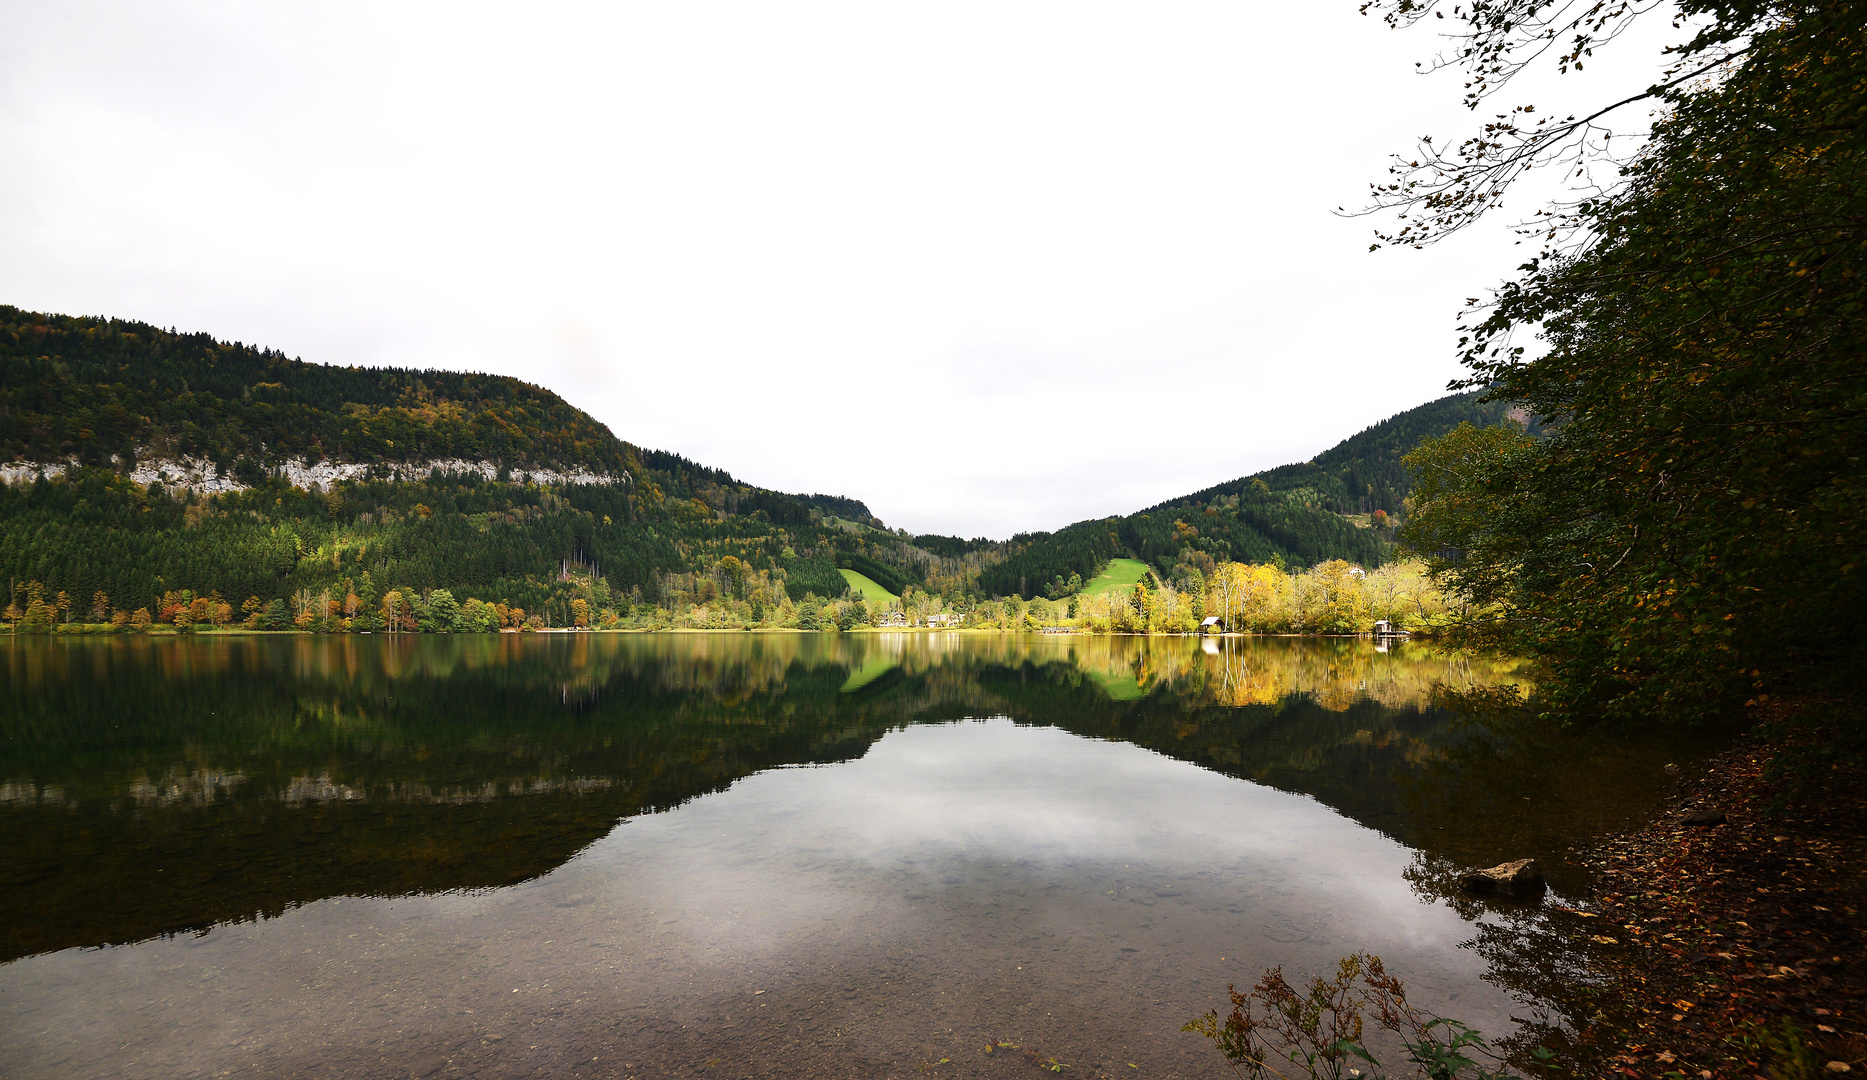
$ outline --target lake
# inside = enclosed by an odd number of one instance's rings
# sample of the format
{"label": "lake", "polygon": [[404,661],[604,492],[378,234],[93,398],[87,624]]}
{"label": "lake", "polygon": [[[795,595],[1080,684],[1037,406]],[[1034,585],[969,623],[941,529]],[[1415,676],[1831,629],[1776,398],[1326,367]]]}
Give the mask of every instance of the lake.
{"label": "lake", "polygon": [[[0,1075],[25,1077],[794,1076],[1032,1075],[1032,1062],[1079,1076],[1219,1076],[1222,1059],[1181,1025],[1278,963],[1294,978],[1362,949],[1380,954],[1422,1005],[1499,1036],[1563,1020],[1555,986],[1578,970],[1588,944],[1555,910],[1587,884],[1569,858],[1577,844],[1642,821],[1690,750],[1665,732],[1611,739],[1472,710],[1473,692],[1528,681],[1517,664],[1353,639],[1123,638],[958,634],[736,634],[12,639],[0,651]],[[1453,873],[1522,856],[1543,861],[1556,893],[1540,907],[1484,906],[1451,893]]]}

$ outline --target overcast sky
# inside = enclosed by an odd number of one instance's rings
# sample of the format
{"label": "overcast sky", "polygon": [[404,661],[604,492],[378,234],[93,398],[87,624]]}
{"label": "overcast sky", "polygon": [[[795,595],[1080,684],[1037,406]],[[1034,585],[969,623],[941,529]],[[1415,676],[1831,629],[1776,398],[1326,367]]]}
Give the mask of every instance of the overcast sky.
{"label": "overcast sky", "polygon": [[554,389],[637,445],[673,450],[768,488],[858,496],[893,527],[995,537],[1121,512],[1314,453],[1384,417],[1439,396],[1453,376],[1456,311],[1522,259],[1502,221],[1435,249],[1370,252],[1371,222],[1336,218],[1417,134],[1465,132],[1456,74],[1414,75],[1438,45],[1427,32],[1392,33],[1347,0],[1203,3],[611,3],[582,5],[121,3],[0,1],[0,301],[39,311],[126,317],[280,349],[311,362],[473,369],[515,375]]}

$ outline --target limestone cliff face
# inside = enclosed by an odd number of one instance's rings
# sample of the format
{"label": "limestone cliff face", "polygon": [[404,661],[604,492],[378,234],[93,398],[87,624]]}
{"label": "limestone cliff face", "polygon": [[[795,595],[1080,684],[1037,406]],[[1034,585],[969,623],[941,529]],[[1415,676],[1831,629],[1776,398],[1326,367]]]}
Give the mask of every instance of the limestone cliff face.
{"label": "limestone cliff face", "polygon": [[[497,479],[503,466],[494,462],[448,458],[412,463],[344,463],[325,460],[311,463],[300,457],[286,460],[276,471],[293,485],[310,489],[373,475],[405,479],[423,478],[435,470],[455,474],[474,472],[490,480]],[[228,474],[221,473],[210,460],[189,458],[139,458],[127,475],[143,487],[153,483],[205,493],[242,491],[251,486]],[[550,485],[631,483],[629,473],[606,474],[579,467],[564,468],[505,469],[509,480]],[[56,477],[78,466],[77,460],[65,461],[0,463],[0,480],[9,483],[30,482],[39,476]]]}

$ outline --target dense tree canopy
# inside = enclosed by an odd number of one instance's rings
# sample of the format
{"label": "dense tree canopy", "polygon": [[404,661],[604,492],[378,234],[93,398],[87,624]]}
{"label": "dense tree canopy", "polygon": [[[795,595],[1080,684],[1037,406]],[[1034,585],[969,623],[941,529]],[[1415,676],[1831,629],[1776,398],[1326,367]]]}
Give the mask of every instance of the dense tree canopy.
{"label": "dense tree canopy", "polygon": [[0,305],[0,460],[50,462],[74,459],[99,467],[131,462],[138,456],[203,458],[234,474],[272,467],[288,458],[364,463],[398,463],[450,458],[494,462],[518,469],[584,467],[599,474],[620,475],[626,467],[627,447],[603,425],[547,390],[509,377],[431,370],[363,369],[306,363],[269,350],[122,320],[38,314]]}
{"label": "dense tree canopy", "polygon": [[[1867,4],[1689,3],[1681,5],[1709,27],[1680,50],[1681,70],[1712,69],[1703,77],[1660,84],[1653,93],[1665,109],[1617,186],[1574,207],[1544,234],[1549,246],[1489,306],[1465,343],[1474,382],[1543,419],[1550,430],[1541,439],[1465,429],[1415,454],[1421,484],[1406,538],[1491,615],[1491,630],[1554,661],[1556,703],[1633,715],[1687,716],[1777,690],[1857,677],[1867,666],[1853,622],[1866,600],[1859,557],[1863,436],[1867,431],[1867,249],[1867,56],[1863,52]],[[1536,356],[1510,336],[1538,327],[1547,350]]]}

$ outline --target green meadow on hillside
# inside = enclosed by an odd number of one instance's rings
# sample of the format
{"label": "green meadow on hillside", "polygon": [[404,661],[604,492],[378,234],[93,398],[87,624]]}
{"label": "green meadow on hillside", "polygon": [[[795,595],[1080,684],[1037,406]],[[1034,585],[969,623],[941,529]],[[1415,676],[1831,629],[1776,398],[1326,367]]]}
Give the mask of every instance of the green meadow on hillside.
{"label": "green meadow on hillside", "polygon": [[1105,565],[1099,575],[1087,581],[1082,592],[1086,596],[1094,596],[1115,588],[1133,588],[1148,572],[1147,564],[1137,559],[1115,558]]}
{"label": "green meadow on hillside", "polygon": [[850,586],[860,592],[864,601],[871,605],[883,604],[896,600],[896,596],[874,580],[857,571],[849,569],[840,569],[839,572]]}

